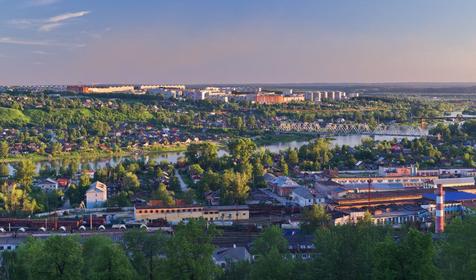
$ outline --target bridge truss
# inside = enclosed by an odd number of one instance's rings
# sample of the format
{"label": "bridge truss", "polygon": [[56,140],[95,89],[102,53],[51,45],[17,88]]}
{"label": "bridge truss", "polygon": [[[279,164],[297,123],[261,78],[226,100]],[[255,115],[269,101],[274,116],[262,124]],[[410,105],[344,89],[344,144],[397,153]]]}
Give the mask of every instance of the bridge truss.
{"label": "bridge truss", "polygon": [[291,133],[296,132],[331,135],[358,135],[381,136],[392,136],[415,137],[419,137],[428,136],[428,130],[423,128],[410,126],[394,125],[379,125],[374,129],[370,128],[370,126],[366,124],[339,124],[329,123],[324,126],[317,122],[281,122],[277,128],[277,131],[284,133]]}

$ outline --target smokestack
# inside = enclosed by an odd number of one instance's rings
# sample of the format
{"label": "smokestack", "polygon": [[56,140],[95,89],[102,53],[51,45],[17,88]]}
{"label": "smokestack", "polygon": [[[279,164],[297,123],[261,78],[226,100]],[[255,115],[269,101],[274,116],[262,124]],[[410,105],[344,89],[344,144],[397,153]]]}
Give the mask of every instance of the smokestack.
{"label": "smokestack", "polygon": [[436,204],[435,225],[435,233],[442,233],[444,230],[445,225],[444,214],[444,192],[442,183],[437,185],[437,190],[435,191],[436,199]]}

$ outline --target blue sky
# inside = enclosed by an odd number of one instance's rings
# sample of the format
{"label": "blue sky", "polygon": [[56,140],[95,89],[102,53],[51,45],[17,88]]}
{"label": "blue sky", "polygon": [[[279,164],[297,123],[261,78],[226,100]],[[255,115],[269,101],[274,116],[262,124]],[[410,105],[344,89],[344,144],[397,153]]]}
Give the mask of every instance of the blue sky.
{"label": "blue sky", "polygon": [[252,0],[0,0],[0,84],[150,83],[157,82],[195,83],[358,82],[476,82],[476,1],[462,0]]}

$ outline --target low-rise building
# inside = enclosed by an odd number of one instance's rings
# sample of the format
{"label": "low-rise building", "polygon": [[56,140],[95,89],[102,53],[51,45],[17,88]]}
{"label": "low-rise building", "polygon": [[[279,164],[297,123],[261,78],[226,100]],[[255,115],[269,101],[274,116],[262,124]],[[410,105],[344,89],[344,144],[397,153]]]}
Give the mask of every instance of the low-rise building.
{"label": "low-rise building", "polygon": [[50,178],[46,178],[48,179],[41,180],[36,183],[35,186],[39,188],[43,191],[48,192],[53,191],[58,189],[58,183],[57,181]]}
{"label": "low-rise building", "polygon": [[376,224],[397,225],[416,222],[423,222],[428,216],[428,211],[418,205],[412,204],[406,205],[396,205],[389,207],[375,209],[372,214],[372,222]]}
{"label": "low-rise building", "polygon": [[315,204],[315,199],[311,192],[310,192],[308,188],[304,187],[299,187],[294,189],[293,189],[291,193],[291,199],[295,202],[300,206],[303,207],[310,206],[314,204]]}
{"label": "low-rise building", "polygon": [[219,248],[214,251],[212,255],[213,260],[216,265],[224,268],[232,263],[239,262],[252,262],[252,257],[248,250],[244,247],[234,246],[230,248]]}
{"label": "low-rise building", "polygon": [[464,177],[460,178],[441,178],[433,180],[432,184],[428,186],[436,188],[436,186],[441,184],[444,187],[458,187],[469,186],[473,186],[475,185],[475,181],[474,177]]}
{"label": "low-rise building", "polygon": [[[450,216],[461,215],[465,208],[465,204],[469,204],[474,205],[476,202],[476,194],[464,191],[454,191],[446,191],[443,198],[444,206],[444,214]],[[436,211],[436,195],[433,193],[428,193],[423,195],[424,199],[422,206],[425,209],[434,216]]]}
{"label": "low-rise building", "polygon": [[208,221],[224,221],[245,220],[249,220],[249,207],[245,205],[215,206],[187,205],[172,206],[158,205],[152,205],[148,205],[140,206],[136,206],[134,210],[134,216],[136,221],[148,221],[162,219],[172,223],[177,223],[185,220],[202,218]]}
{"label": "low-rise building", "polygon": [[355,224],[363,219],[365,215],[365,211],[334,211],[332,212],[331,213],[331,217],[334,224],[334,225]]}
{"label": "low-rise building", "polygon": [[301,187],[300,185],[290,178],[286,176],[280,176],[271,181],[270,185],[274,192],[278,194],[280,196],[287,197],[291,194],[292,190],[296,188]]}
{"label": "low-rise building", "polygon": [[412,166],[405,167],[407,166],[393,167],[387,167],[379,166],[379,168],[378,172],[379,176],[387,177],[391,177],[412,176],[416,176],[418,171],[417,167],[412,165]]}

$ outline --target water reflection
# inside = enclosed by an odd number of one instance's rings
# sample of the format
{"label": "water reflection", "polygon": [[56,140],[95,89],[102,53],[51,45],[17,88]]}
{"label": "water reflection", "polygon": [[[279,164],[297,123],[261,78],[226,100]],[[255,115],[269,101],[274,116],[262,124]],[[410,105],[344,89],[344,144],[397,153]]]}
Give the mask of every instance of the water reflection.
{"label": "water reflection", "polygon": [[[167,161],[171,163],[176,163],[180,157],[184,157],[184,152],[166,152],[164,153],[116,157],[91,160],[54,160],[37,162],[36,167],[37,174],[42,169],[54,169],[58,174],[62,167],[66,169],[72,167],[72,169],[81,170],[91,169],[96,170],[107,166],[111,166],[113,167],[127,159],[142,160],[146,162],[152,160],[156,162]],[[368,138],[370,136],[362,135],[349,135],[345,136],[333,136],[330,143],[334,146],[339,145],[339,146],[346,145],[354,147],[362,143],[363,139]],[[311,140],[301,141],[293,141],[282,143],[277,143],[263,146],[263,148],[267,149],[276,154],[289,148],[298,148],[315,140],[316,139]],[[386,140],[401,139],[404,137],[380,136],[375,136],[374,139],[379,141]],[[9,175],[14,175],[14,164],[8,164]],[[219,150],[218,155],[223,156],[227,152],[223,150]],[[406,137],[410,140],[414,139],[414,137]]]}

